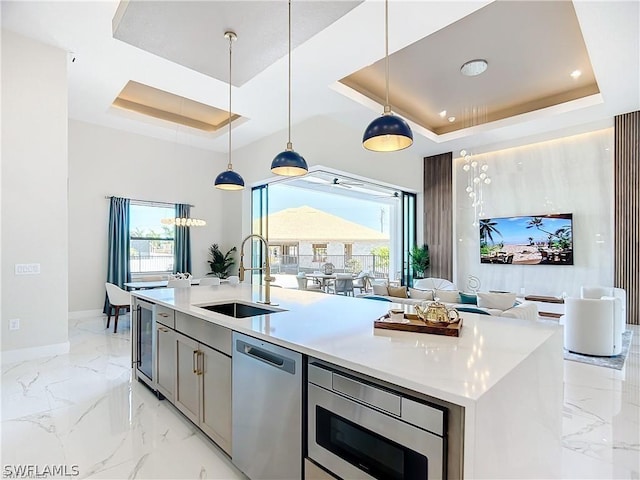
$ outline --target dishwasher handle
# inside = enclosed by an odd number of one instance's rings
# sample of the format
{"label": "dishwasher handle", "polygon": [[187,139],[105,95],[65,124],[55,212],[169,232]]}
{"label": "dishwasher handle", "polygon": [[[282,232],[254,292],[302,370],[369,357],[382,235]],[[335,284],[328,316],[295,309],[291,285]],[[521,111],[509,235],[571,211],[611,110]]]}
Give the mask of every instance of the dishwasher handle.
{"label": "dishwasher handle", "polygon": [[238,339],[236,342],[236,351],[251,358],[259,361],[290,374],[295,374],[295,360],[281,355],[276,354],[267,350]]}

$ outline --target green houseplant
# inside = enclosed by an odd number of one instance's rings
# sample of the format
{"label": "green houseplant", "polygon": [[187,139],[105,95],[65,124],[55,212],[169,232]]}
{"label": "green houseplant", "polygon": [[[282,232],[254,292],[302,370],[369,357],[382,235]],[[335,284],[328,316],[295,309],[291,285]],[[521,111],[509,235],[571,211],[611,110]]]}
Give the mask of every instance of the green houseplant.
{"label": "green houseplant", "polygon": [[226,278],[229,274],[229,270],[234,266],[235,261],[233,257],[233,253],[236,252],[236,247],[231,248],[227,253],[223,255],[218,244],[212,244],[209,249],[209,254],[211,258],[208,262],[212,271],[207,275],[214,275],[220,278]]}
{"label": "green houseplant", "polygon": [[424,278],[426,272],[430,265],[430,258],[428,245],[425,244],[421,246],[414,245],[410,253],[409,253],[411,265],[412,266],[414,278]]}

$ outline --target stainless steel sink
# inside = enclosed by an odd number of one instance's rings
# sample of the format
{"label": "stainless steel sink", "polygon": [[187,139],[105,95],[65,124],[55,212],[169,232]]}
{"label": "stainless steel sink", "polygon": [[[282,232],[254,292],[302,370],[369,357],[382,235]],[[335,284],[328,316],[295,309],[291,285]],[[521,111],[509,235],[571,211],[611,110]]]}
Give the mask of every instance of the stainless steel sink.
{"label": "stainless steel sink", "polygon": [[237,318],[244,318],[275,313],[281,312],[285,310],[253,305],[236,302],[229,302],[231,303],[226,303],[207,305],[197,305],[201,308],[232,317]]}

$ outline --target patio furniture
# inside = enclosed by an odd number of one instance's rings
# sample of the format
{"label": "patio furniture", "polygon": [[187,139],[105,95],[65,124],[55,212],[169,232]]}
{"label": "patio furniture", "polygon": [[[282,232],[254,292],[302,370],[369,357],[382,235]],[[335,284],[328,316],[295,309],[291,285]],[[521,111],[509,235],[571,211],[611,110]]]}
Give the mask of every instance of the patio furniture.
{"label": "patio furniture", "polygon": [[335,280],[332,285],[329,285],[329,290],[336,294],[343,294],[347,296],[354,296],[353,278],[351,274],[337,274]]}
{"label": "patio furniture", "polygon": [[365,272],[363,271],[358,274],[353,280],[353,289],[360,289],[360,294],[367,293],[371,287],[370,282],[370,276],[369,272]]}
{"label": "patio furniture", "polygon": [[321,287],[319,283],[313,282],[310,286],[309,280],[304,273],[301,273],[296,276],[296,278],[298,285],[298,290],[315,291],[321,291]]}

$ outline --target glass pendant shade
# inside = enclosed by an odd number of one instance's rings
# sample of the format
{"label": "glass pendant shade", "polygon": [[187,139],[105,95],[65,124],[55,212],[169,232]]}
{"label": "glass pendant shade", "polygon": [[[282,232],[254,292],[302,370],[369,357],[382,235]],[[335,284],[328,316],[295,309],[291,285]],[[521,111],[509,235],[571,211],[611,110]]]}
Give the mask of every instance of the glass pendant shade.
{"label": "glass pendant shade", "polygon": [[412,145],[413,141],[413,134],[407,122],[403,119],[390,113],[387,113],[373,120],[368,126],[363,136],[363,146],[368,150],[379,152],[388,152],[402,150]]}
{"label": "glass pendant shade", "polygon": [[217,176],[214,183],[215,187],[222,190],[239,190],[243,189],[245,185],[243,178],[239,174],[232,170],[228,169]]}
{"label": "glass pendant shade", "polygon": [[304,158],[296,152],[288,145],[287,149],[276,155],[271,164],[271,171],[275,174],[283,176],[296,176],[305,175],[308,171],[308,166]]}

